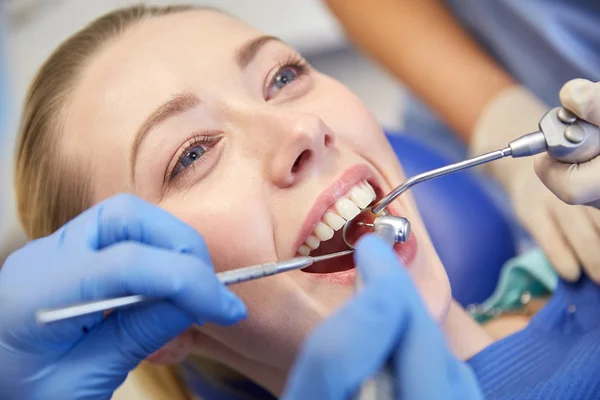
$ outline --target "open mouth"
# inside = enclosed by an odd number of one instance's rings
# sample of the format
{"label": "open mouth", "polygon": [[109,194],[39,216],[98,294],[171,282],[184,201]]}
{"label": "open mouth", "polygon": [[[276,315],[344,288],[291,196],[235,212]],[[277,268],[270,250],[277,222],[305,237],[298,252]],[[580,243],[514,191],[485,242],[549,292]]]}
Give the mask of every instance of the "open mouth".
{"label": "open mouth", "polygon": [[[347,221],[354,218],[377,198],[376,189],[366,180],[358,183],[326,210],[315,228],[298,250],[298,254],[304,256],[308,255],[317,256],[348,250],[342,236],[342,228]],[[308,273],[325,274],[347,271],[355,267],[352,254],[334,259],[313,264],[309,267],[301,270]],[[363,230],[354,232],[354,240],[365,233],[372,232],[368,227]]]}

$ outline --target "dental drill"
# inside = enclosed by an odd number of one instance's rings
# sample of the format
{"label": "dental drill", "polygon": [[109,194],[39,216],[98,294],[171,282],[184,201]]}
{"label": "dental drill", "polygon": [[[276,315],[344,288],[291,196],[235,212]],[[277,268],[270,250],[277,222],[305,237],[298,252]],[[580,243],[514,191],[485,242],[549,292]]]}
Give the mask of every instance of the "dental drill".
{"label": "dental drill", "polygon": [[[532,156],[546,151],[552,158],[565,163],[576,164],[586,162],[600,155],[600,128],[579,118],[574,114],[562,107],[558,107],[551,110],[542,117],[539,123],[539,130],[525,135],[510,142],[507,147],[490,152],[473,158],[416,175],[397,187],[372,206],[365,209],[355,218],[346,222],[342,234],[344,242],[350,249],[354,246],[347,237],[348,229],[354,225],[361,215],[371,214],[371,218],[386,215],[385,208],[390,204],[400,195],[417,184],[469,168],[488,163],[509,156],[516,158]],[[358,222],[358,224],[373,227],[373,224],[366,224]]]}
{"label": "dental drill", "polygon": [[[339,252],[315,257],[310,256],[298,257],[285,261],[273,262],[240,268],[219,273],[216,275],[220,282],[227,286],[250,281],[294,270],[303,269],[315,263],[344,256],[353,252],[353,250],[347,250]],[[46,324],[98,312],[112,310],[147,302],[153,300],[140,295],[127,296],[84,303],[54,309],[38,311],[36,318],[39,324]]]}

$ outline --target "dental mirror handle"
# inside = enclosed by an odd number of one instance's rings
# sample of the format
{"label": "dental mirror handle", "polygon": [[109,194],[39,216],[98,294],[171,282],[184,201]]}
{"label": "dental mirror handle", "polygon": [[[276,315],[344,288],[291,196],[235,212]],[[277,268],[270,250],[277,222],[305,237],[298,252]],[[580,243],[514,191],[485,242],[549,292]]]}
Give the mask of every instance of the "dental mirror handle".
{"label": "dental mirror handle", "polygon": [[[221,283],[227,286],[262,278],[289,271],[305,268],[317,262],[328,260],[350,254],[354,250],[346,250],[340,252],[313,257],[309,256],[303,257],[297,257],[290,260],[274,262],[235,269],[218,273],[217,276]],[[36,318],[38,323],[45,324],[94,313],[104,311],[112,310],[147,302],[154,300],[141,295],[131,295],[122,297],[100,300],[52,309],[38,311]]]}

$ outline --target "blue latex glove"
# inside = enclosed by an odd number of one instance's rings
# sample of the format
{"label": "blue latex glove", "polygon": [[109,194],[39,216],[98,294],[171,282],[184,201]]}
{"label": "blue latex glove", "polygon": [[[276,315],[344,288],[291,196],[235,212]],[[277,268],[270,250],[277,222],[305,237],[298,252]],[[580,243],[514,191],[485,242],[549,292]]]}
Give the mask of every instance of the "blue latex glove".
{"label": "blue latex glove", "polygon": [[443,334],[428,313],[404,268],[400,264],[390,248],[381,240],[373,236],[362,238],[356,249],[355,258],[365,283],[364,289],[337,313],[317,328],[308,339],[291,373],[283,399],[292,400],[308,399],[335,400],[347,399],[358,390],[360,383],[372,376],[391,356],[395,366],[396,378],[399,386],[398,400],[430,400],[449,399],[464,400],[483,399],[474,375],[467,365],[459,361],[448,351]]}
{"label": "blue latex glove", "polygon": [[[166,212],[131,195],[119,195],[104,202],[87,211],[50,236],[30,243],[9,257],[0,271],[0,399],[62,399],[75,398],[108,399],[137,364],[195,323],[211,322],[224,325],[233,323],[245,317],[246,309],[243,303],[220,283],[215,275],[205,243],[196,231]],[[103,319],[102,313],[41,326],[36,323],[35,314],[39,309],[132,294],[139,294],[163,300],[147,305],[115,311]]]}

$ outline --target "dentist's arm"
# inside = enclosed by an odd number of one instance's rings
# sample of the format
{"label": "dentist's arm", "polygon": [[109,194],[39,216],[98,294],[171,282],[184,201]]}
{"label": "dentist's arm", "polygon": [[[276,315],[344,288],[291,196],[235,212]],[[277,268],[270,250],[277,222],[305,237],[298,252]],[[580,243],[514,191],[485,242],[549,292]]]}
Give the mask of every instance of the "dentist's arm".
{"label": "dentist's arm", "polygon": [[[600,208],[600,156],[585,163],[571,165],[559,162],[544,154],[536,159],[535,166],[536,173],[542,181],[555,195],[568,204],[585,204]],[[595,83],[582,79],[576,79],[566,83],[561,90],[560,97],[562,104],[581,118],[595,125],[600,126],[600,82]]]}
{"label": "dentist's arm", "polygon": [[[0,399],[65,399],[69,398],[108,399],[125,379],[129,371],[195,323],[211,322],[223,325],[233,324],[246,316],[245,305],[218,281],[204,241],[196,231],[163,210],[130,195],[120,195],[103,202],[80,215],[52,235],[30,243],[7,258],[0,272]],[[37,324],[35,317],[37,310],[126,295],[142,295],[155,298],[156,302],[142,306],[115,311],[106,317],[100,313],[44,325]]]}
{"label": "dentist's arm", "polygon": [[473,373],[467,365],[457,360],[448,350],[442,332],[430,317],[408,275],[390,248],[378,238],[371,236],[362,239],[356,249],[356,261],[365,280],[365,288],[344,307],[315,330],[308,339],[292,371],[283,398],[287,400],[321,399],[326,400],[340,400],[347,399],[356,392],[362,382],[374,374],[391,356],[395,367],[398,392],[395,400],[434,400],[443,399],[478,400],[483,398]]}
{"label": "dentist's arm", "polygon": [[516,84],[511,77],[487,55],[460,25],[441,0],[325,0],[326,4],[338,19],[353,42],[425,101],[466,142],[470,141],[476,124],[486,105],[501,91]]}

